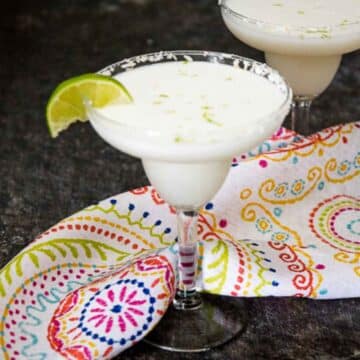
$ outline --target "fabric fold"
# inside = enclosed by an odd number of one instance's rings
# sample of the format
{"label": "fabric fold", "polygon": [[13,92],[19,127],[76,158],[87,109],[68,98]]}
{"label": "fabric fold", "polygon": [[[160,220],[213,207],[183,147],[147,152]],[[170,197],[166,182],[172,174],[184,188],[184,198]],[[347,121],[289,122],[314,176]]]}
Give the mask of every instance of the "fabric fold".
{"label": "fabric fold", "polygon": [[[214,199],[205,205],[198,220],[199,256],[197,285],[202,291],[238,297],[269,296],[294,296],[321,299],[360,296],[360,122],[332,127],[309,137],[301,137],[290,131],[282,129],[259,148],[233,159],[232,168],[223,186]],[[146,186],[110,198],[89,207],[63,220],[39,236],[0,271],[0,357],[6,359],[36,358],[41,359],[109,359],[143,338],[161,319],[174,296],[176,280],[176,219],[174,209],[163,201],[152,187]]]}

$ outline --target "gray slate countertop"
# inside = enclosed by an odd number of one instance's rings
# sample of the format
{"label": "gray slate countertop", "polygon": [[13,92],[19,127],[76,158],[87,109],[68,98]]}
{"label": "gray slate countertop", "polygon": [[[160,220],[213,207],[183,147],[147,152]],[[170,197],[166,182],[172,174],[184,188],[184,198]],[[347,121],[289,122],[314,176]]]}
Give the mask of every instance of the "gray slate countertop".
{"label": "gray slate countertop", "polygon": [[[24,1],[4,4],[0,15],[0,82],[0,267],[37,235],[63,218],[93,203],[110,196],[148,183],[139,161],[115,150],[103,142],[88,125],[75,125],[55,140],[50,139],[45,124],[44,109],[49,95],[56,85],[66,78],[86,72],[94,72],[108,64],[129,56],[152,51],[175,49],[202,49],[231,52],[263,61],[263,54],[241,43],[227,31],[222,21],[216,0],[82,0],[72,1],[68,0],[28,2]],[[246,332],[228,344],[203,354],[176,354],[158,350],[140,342],[119,356],[121,360],[186,359],[360,359],[360,299],[322,301],[282,298],[248,299],[250,321]],[[313,107],[312,128],[313,132],[338,123],[360,120],[360,51],[344,55],[341,67],[330,87],[315,102]]]}

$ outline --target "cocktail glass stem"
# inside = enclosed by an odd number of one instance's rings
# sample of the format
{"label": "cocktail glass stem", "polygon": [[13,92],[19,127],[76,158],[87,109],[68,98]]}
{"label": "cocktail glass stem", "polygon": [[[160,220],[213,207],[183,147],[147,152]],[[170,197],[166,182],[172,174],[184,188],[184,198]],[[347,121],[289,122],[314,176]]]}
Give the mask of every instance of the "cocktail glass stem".
{"label": "cocktail glass stem", "polygon": [[198,259],[197,251],[198,245],[198,210],[187,210],[177,209],[178,238],[178,281],[176,294],[172,304],[168,309],[165,315],[157,326],[147,337],[144,341],[166,350],[185,352],[202,352],[226,342],[242,331],[245,327],[247,317],[246,304],[243,299],[217,296],[204,293],[200,295],[197,291],[196,286]]}
{"label": "cocktail glass stem", "polygon": [[201,298],[196,289],[197,250],[197,229],[198,211],[194,210],[190,211],[177,210],[178,234],[178,260],[179,280],[176,295],[173,304],[177,310],[193,310],[199,308],[201,305]]}
{"label": "cocktail glass stem", "polygon": [[310,128],[310,110],[312,102],[312,99],[307,97],[295,96],[292,104],[291,117],[291,129],[302,135],[309,135],[311,131]]}

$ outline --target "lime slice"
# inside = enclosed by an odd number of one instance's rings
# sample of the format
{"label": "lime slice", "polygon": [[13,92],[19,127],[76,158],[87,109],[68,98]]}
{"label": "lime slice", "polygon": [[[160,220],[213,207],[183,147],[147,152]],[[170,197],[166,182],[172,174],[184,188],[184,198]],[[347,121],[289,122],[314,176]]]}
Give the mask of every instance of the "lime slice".
{"label": "lime slice", "polygon": [[46,107],[46,115],[48,128],[51,136],[54,138],[62,131],[69,127],[68,126],[77,121],[87,121],[86,111],[84,104],[84,100],[89,99],[94,107],[102,107],[112,103],[128,103],[132,102],[132,97],[124,86],[118,81],[111,77],[98,74],[94,74],[90,73],[71,78],[59,84],[52,93]]}

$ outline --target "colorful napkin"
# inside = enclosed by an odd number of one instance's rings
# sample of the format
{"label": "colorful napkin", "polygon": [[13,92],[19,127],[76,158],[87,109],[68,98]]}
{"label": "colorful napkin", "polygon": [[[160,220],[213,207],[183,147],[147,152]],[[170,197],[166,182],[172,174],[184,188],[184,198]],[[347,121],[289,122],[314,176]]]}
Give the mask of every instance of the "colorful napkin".
{"label": "colorful napkin", "polygon": [[[227,180],[215,198],[204,207],[198,223],[199,247],[199,287],[209,292],[234,296],[294,296],[321,299],[360,296],[360,122],[328,129],[306,138],[283,129],[254,152],[235,158]],[[166,310],[174,294],[176,274],[175,252],[176,222],[174,210],[161,199],[152,187],[143,187],[105,200],[65,219],[38,237],[0,271],[0,359],[108,359],[140,340],[156,325]]]}

